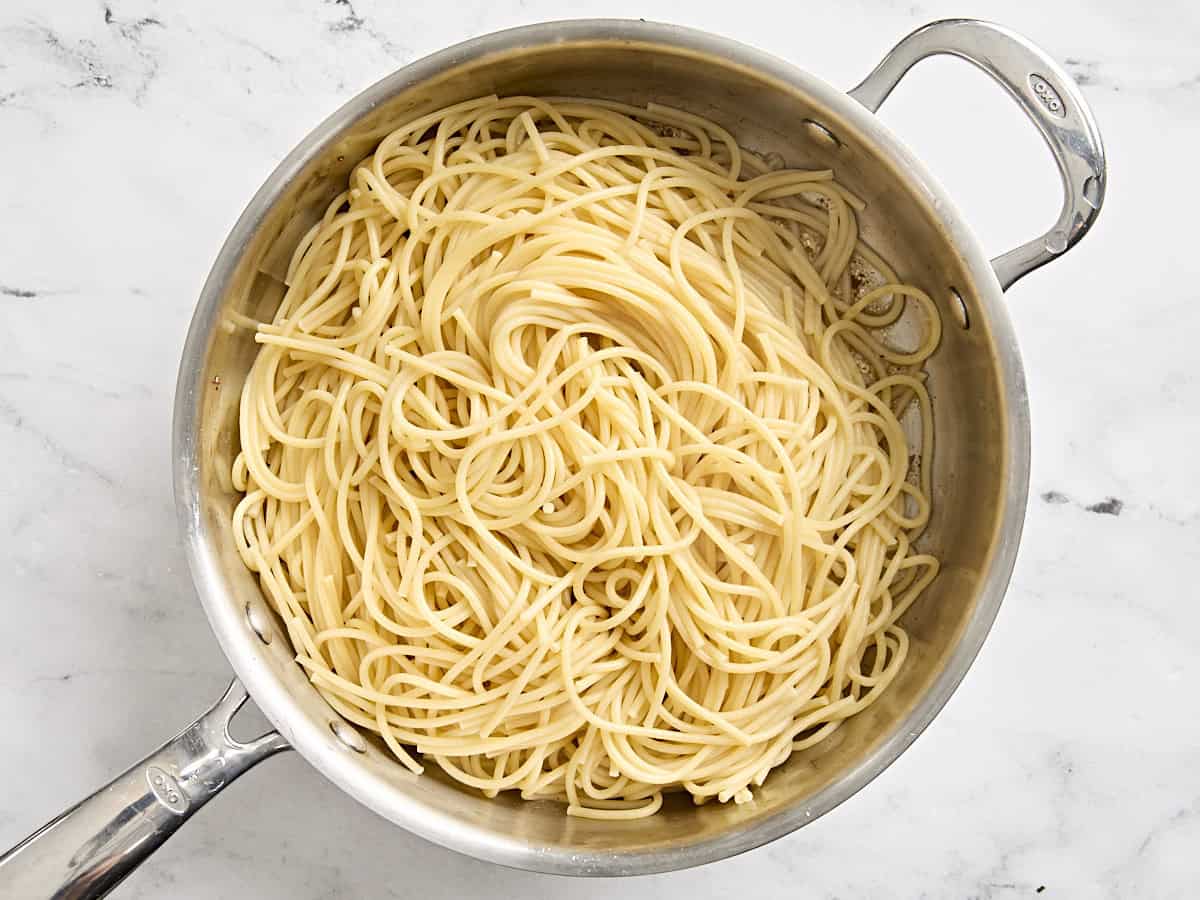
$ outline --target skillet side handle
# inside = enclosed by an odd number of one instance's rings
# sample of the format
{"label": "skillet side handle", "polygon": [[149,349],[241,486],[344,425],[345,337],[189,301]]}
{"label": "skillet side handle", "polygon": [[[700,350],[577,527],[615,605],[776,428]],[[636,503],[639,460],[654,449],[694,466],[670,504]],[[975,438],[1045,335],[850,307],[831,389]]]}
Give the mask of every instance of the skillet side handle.
{"label": "skillet side handle", "polygon": [[932,55],[947,54],[967,60],[987,73],[1011,95],[1042,134],[1054,157],[1063,182],[1065,198],[1059,218],[1049,232],[992,260],[992,266],[1003,290],[1031,271],[1059,256],[1081,239],[1094,223],[1103,202],[1106,184],[1105,153],[1095,120],[1077,84],[1049,55],[1023,37],[1003,27],[981,20],[949,19],[928,24],[906,36],[849,95],[873,112],[877,110],[907,71],[919,61]]}
{"label": "skillet side handle", "polygon": [[212,797],[249,768],[290,745],[273,731],[245,745],[230,738],[228,729],[231,718],[248,697],[242,685],[235,679],[218,702],[170,741],[93,794],[46,825],[0,857],[0,893],[10,897],[80,900],[102,897],[112,890]]}

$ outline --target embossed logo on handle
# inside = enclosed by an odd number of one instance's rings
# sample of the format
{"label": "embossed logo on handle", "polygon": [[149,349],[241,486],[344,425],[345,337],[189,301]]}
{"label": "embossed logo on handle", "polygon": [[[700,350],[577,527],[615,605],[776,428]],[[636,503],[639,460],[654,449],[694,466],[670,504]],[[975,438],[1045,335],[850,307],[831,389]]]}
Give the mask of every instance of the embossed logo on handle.
{"label": "embossed logo on handle", "polygon": [[1035,96],[1046,110],[1057,118],[1064,118],[1066,114],[1065,105],[1060,95],[1043,76],[1036,74],[1030,74],[1029,83]]}
{"label": "embossed logo on handle", "polygon": [[149,766],[146,770],[147,781],[151,790],[160,803],[176,814],[182,815],[188,809],[189,801],[187,796],[173,776],[158,766]]}

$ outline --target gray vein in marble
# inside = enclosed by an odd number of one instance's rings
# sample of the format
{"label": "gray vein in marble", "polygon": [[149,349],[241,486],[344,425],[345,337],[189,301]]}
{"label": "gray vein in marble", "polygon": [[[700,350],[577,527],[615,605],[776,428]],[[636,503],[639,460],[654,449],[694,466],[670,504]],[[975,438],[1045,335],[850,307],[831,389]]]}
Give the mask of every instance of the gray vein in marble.
{"label": "gray vein in marble", "polygon": [[1069,57],[1064,59],[1064,66],[1075,81],[1082,87],[1093,85],[1097,84],[1097,71],[1100,64],[1095,60]]}
{"label": "gray vein in marble", "polygon": [[[1046,752],[1020,764],[1027,774],[1029,787],[1054,798],[1048,808],[1053,818],[1053,838],[1042,831],[1032,831],[1027,836],[996,843],[999,852],[991,866],[979,879],[980,890],[966,895],[973,900],[997,900],[1017,894],[1039,893],[1045,888],[1038,881],[1020,877],[1022,859],[1045,851],[1050,847],[1068,848],[1071,844],[1073,816],[1081,802],[1075,776],[1076,766],[1065,745],[1056,742]],[[1053,786],[1046,787],[1047,777]]]}
{"label": "gray vein in marble", "polygon": [[225,39],[236,45],[244,47],[255,52],[276,66],[283,66],[285,62],[282,58],[266,49],[259,44],[237,33],[222,29],[216,29],[218,33]]}
{"label": "gray vein in marble", "polygon": [[110,5],[106,4],[104,8],[104,22],[108,25],[114,25],[122,35],[131,40],[139,40],[143,29],[149,26],[156,26],[163,27],[162,21],[154,17],[145,17],[129,20],[120,20],[116,18]]}
{"label": "gray vein in marble", "polygon": [[72,67],[82,71],[84,78],[72,86],[77,87],[95,87],[110,89],[114,86],[112,75],[97,57],[95,43],[87,38],[68,46],[52,29],[43,26],[34,25],[35,30],[40,33],[42,42],[48,47],[59,60]]}
{"label": "gray vein in marble", "polygon": [[[147,29],[165,29],[164,22],[154,17],[127,19],[117,16],[109,5],[104,10],[104,35],[97,40],[90,37],[70,39],[47,25],[28,19],[23,28],[7,29],[23,43],[33,46],[44,46],[58,63],[73,73],[78,80],[57,86],[76,89],[118,90],[127,85],[131,87],[130,99],[137,105],[141,105],[151,84],[159,72],[160,64],[157,51],[146,43]],[[3,103],[8,103],[22,93],[38,92],[51,86],[35,83],[25,90],[8,92]]]}
{"label": "gray vein in marble", "polygon": [[1150,829],[1136,851],[1137,856],[1143,856],[1155,842],[1161,840],[1170,829],[1200,818],[1200,799],[1196,799],[1191,804],[1176,811]]}
{"label": "gray vein in marble", "polygon": [[9,297],[21,300],[28,300],[72,295],[76,293],[76,289],[51,289],[35,288],[5,284],[0,284],[0,297]]}
{"label": "gray vein in marble", "polygon": [[1200,509],[1195,510],[1185,516],[1181,516],[1170,513],[1162,509],[1156,503],[1147,504],[1146,509],[1157,518],[1168,524],[1185,527],[1192,526],[1200,522]]}
{"label": "gray vein in marble", "polygon": [[84,669],[54,674],[36,675],[28,679],[26,683],[30,685],[40,684],[63,685],[83,679],[108,677],[145,676],[171,678],[204,679],[225,676],[223,672],[196,669],[184,670],[180,669],[145,667],[102,667]]}
{"label": "gray vein in marble", "polygon": [[73,472],[89,476],[110,488],[121,490],[121,485],[109,474],[61,444],[54,436],[30,423],[20,410],[4,398],[0,396],[0,422],[13,430],[27,435],[38,443],[62,465]]}
{"label": "gray vein in marble", "polygon": [[1086,504],[1075,501],[1067,495],[1059,491],[1051,490],[1041,494],[1041,499],[1046,503],[1052,505],[1063,505],[1070,504],[1091,513],[1115,516],[1120,516],[1126,505],[1124,501],[1111,495],[1095,503]]}
{"label": "gray vein in marble", "polygon": [[1128,889],[1131,880],[1134,885],[1140,883],[1139,870],[1154,866],[1153,857],[1158,845],[1178,831],[1200,821],[1200,798],[1162,817],[1147,830],[1144,837],[1130,856],[1107,869],[1104,877],[1109,886],[1108,895],[1113,900],[1124,900],[1132,894]]}
{"label": "gray vein in marble", "polygon": [[1145,512],[1154,518],[1173,526],[1188,527],[1200,522],[1200,508],[1182,516],[1168,512],[1153,502],[1134,504],[1113,496],[1107,496],[1100,500],[1088,503],[1077,500],[1059,490],[1048,490],[1040,494],[1040,498],[1045,504],[1053,506],[1070,506],[1088,513],[1118,517],[1127,512],[1136,510]]}
{"label": "gray vein in marble", "polygon": [[150,27],[165,28],[163,21],[153,17],[144,17],[133,19],[119,19],[114,15],[110,6],[106,5],[104,9],[104,23],[115,28],[117,33],[143,63],[142,79],[134,94],[134,102],[139,105],[143,101],[150,84],[158,73],[160,66],[157,56],[147,48],[143,39],[145,30]]}
{"label": "gray vein in marble", "polygon": [[1067,57],[1063,59],[1064,68],[1081,87],[1120,93],[1127,90],[1136,93],[1160,93],[1175,91],[1187,92],[1200,87],[1200,74],[1184,74],[1188,70],[1178,65],[1164,65],[1162,60],[1151,61],[1138,57],[1106,59],[1086,57]]}
{"label": "gray vein in marble", "polygon": [[1120,499],[1110,496],[1101,501],[1086,506],[1084,510],[1094,513],[1116,516],[1120,515],[1125,504]]}
{"label": "gray vein in marble", "polygon": [[1004,845],[1004,849],[999,854],[988,873],[984,875],[980,885],[983,889],[982,892],[969,894],[970,900],[992,900],[997,897],[996,890],[1001,890],[1007,894],[1014,890],[1028,891],[1030,884],[1017,882],[1011,874],[1014,859],[1039,847],[1039,839],[1032,837]]}
{"label": "gray vein in marble", "polygon": [[397,60],[406,60],[410,55],[410,51],[394,42],[384,33],[376,28],[369,19],[359,14],[352,0],[326,0],[327,4],[336,8],[339,13],[338,18],[327,24],[328,31],[335,35],[352,35],[361,33],[369,37],[390,57]]}
{"label": "gray vein in marble", "polygon": [[[27,372],[17,371],[0,371],[0,380],[12,382],[35,382],[41,384],[49,384],[86,392],[95,396],[113,400],[122,400],[128,395],[122,392],[109,390],[87,382],[61,375],[40,373],[36,375]],[[152,393],[149,388],[144,385],[133,385],[131,389],[144,396],[148,396]]]}
{"label": "gray vein in marble", "polygon": [[342,18],[330,25],[330,30],[334,32],[350,32],[360,30],[365,24],[365,20],[359,16],[350,0],[332,0],[334,5],[342,7],[344,11]]}
{"label": "gray vein in marble", "polygon": [[1075,775],[1077,767],[1074,757],[1066,743],[1055,743],[1048,754],[1048,764],[1042,768],[1055,782],[1055,801],[1050,807],[1055,823],[1055,829],[1059,844],[1065,846],[1070,843],[1073,811],[1081,804],[1080,792],[1081,788]]}

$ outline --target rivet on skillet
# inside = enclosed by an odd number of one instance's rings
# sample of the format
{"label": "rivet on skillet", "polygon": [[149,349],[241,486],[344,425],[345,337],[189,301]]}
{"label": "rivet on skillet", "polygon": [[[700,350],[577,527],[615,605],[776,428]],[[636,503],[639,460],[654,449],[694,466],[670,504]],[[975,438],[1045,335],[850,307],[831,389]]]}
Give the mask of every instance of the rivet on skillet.
{"label": "rivet on skillet", "polygon": [[251,629],[259,638],[263,644],[270,644],[274,635],[266,614],[260,608],[248,602],[245,607],[245,617]]}
{"label": "rivet on skillet", "polygon": [[330,730],[340,742],[349,749],[357,753],[365,753],[366,745],[361,735],[352,726],[341,720],[330,721]]}
{"label": "rivet on skillet", "polygon": [[840,139],[825,125],[815,120],[809,119],[803,119],[803,126],[805,130],[817,143],[838,148],[842,146]]}
{"label": "rivet on skillet", "polygon": [[955,321],[963,330],[969,330],[970,324],[969,312],[965,301],[958,289],[950,285],[949,289],[952,301],[950,305],[951,311]]}

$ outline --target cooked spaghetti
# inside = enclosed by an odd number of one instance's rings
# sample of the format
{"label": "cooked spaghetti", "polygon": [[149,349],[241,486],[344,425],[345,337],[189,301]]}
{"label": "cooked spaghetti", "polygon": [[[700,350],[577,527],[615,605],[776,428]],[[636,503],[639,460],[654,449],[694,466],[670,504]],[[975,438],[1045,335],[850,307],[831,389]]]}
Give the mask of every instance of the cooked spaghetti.
{"label": "cooked spaghetti", "polygon": [[[286,627],[298,662],[337,713],[374,734],[414,773],[429,763],[489,796],[505,790],[566,801],[568,813],[602,819],[652,815],[668,791],[740,803],[797,749],[814,745],[879,697],[903,666],[909,642],[898,620],[936,574],[937,560],[912,546],[929,517],[930,403],[921,366],[940,338],[936,307],[857,238],[858,201],[823,171],[800,171],[742,149],[721,126],[678,110],[596,101],[485,97],[443,109],[389,132],[295,249],[275,322],[258,327],[259,352],[241,396],[235,532],[242,555]],[[887,332],[900,319],[922,323],[919,347],[897,350]]]}

